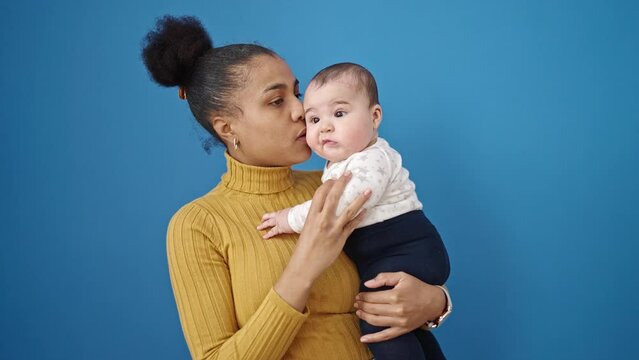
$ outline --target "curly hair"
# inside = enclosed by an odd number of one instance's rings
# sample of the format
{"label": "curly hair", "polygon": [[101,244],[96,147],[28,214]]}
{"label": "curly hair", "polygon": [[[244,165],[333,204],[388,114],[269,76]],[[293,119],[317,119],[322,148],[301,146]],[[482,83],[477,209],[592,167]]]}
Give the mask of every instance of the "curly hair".
{"label": "curly hair", "polygon": [[243,85],[249,62],[260,55],[278,56],[274,51],[255,44],[235,44],[214,48],[213,43],[206,30],[198,19],[192,16],[176,17],[166,15],[155,22],[155,26],[144,38],[142,48],[142,59],[152,79],[160,85],[168,87],[179,86],[188,94],[187,99],[190,109],[199,124],[211,134],[218,144],[222,144],[222,141],[209,122],[213,114],[232,113],[240,108],[232,102],[233,96]]}

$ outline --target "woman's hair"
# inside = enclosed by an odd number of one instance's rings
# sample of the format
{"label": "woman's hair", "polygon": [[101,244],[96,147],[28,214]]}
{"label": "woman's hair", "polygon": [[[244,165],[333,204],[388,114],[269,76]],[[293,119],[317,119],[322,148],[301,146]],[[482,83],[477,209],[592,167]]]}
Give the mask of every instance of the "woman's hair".
{"label": "woman's hair", "polygon": [[233,113],[241,110],[232,100],[233,96],[242,86],[247,74],[246,66],[251,60],[260,55],[278,56],[272,50],[253,44],[235,44],[214,48],[212,40],[198,19],[190,16],[176,17],[166,15],[157,21],[154,29],[147,34],[143,41],[142,58],[147,69],[154,81],[163,86],[169,87],[178,86],[183,89],[192,113],[201,126],[209,132],[219,143],[223,143],[210,123],[211,115]]}
{"label": "woman's hair", "polygon": [[333,80],[335,80],[344,76],[350,76],[367,96],[369,98],[370,106],[377,105],[379,104],[378,95],[378,89],[375,79],[368,69],[358,64],[346,62],[342,63],[338,63],[327,67],[321,70],[311,79],[310,83],[314,83],[318,88]]}

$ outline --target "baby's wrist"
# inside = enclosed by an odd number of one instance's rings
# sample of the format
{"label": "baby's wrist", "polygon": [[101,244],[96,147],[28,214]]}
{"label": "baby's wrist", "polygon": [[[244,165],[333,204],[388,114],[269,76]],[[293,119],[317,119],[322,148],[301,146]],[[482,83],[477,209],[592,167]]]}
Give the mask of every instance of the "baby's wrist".
{"label": "baby's wrist", "polygon": [[294,232],[292,228],[289,223],[289,218],[288,216],[291,208],[287,208],[282,210],[277,214],[280,218],[278,222],[285,231],[290,233]]}

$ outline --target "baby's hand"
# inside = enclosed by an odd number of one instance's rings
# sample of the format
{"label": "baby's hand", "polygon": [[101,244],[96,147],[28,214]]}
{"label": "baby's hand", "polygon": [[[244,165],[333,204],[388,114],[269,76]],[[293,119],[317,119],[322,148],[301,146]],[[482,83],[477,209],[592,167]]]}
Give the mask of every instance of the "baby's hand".
{"label": "baby's hand", "polygon": [[267,239],[280,234],[285,233],[294,233],[288,222],[288,215],[290,208],[288,208],[279,211],[265,214],[262,218],[262,222],[257,228],[257,230],[263,230],[267,228],[271,227],[270,231],[262,237],[265,239]]}

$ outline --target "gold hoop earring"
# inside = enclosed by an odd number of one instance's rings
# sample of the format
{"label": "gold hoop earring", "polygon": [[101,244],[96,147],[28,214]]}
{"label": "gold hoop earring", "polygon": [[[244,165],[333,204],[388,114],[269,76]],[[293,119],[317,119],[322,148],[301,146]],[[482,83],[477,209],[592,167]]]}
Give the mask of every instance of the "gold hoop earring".
{"label": "gold hoop earring", "polygon": [[233,146],[235,150],[238,150],[238,143],[236,138],[233,138]]}

